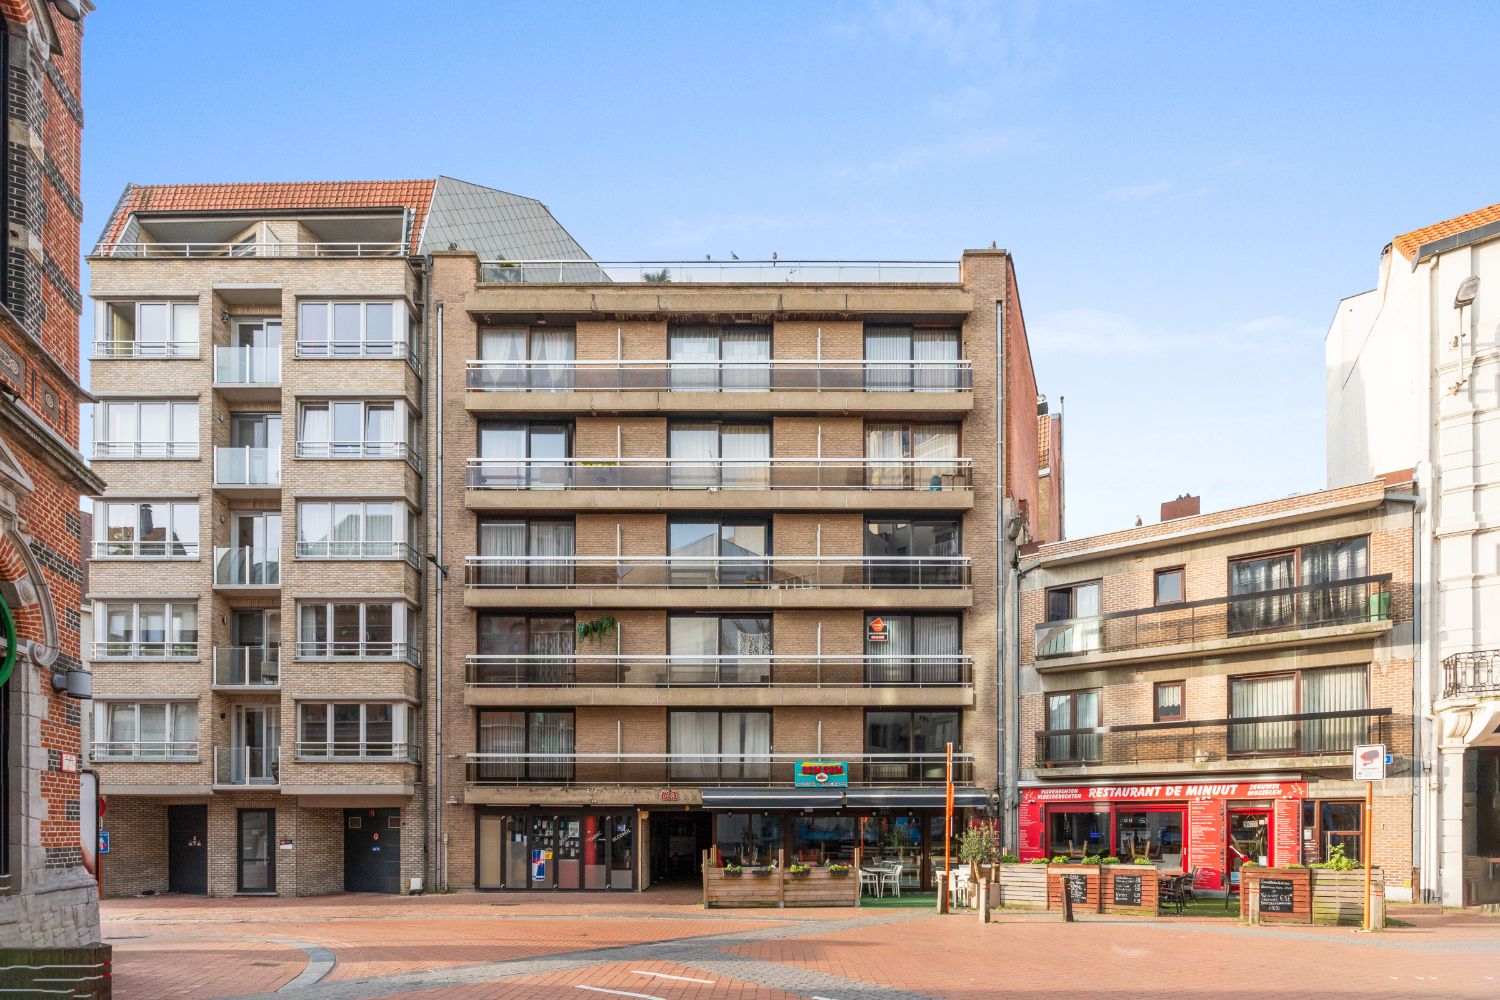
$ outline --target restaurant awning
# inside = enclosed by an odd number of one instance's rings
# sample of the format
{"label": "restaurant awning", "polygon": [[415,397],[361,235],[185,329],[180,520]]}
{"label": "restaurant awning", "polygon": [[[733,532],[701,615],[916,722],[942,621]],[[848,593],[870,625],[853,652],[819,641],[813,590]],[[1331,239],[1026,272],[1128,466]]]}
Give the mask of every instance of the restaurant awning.
{"label": "restaurant awning", "polygon": [[[846,792],[846,804],[852,808],[943,808],[945,804],[945,790],[941,788],[920,787],[914,788],[891,788],[855,789]],[[984,789],[975,787],[955,787],[954,808],[985,808],[989,802],[989,795]]]}
{"label": "restaurant awning", "polygon": [[836,789],[703,787],[701,791],[703,808],[708,809],[787,809],[838,808],[843,805],[843,793]]}

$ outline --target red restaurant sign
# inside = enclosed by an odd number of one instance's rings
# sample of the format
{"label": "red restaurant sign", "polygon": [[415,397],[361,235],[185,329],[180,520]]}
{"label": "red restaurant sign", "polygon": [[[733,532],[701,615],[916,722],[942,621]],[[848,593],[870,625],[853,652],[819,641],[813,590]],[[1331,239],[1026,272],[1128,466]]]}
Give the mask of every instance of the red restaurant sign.
{"label": "red restaurant sign", "polygon": [[1300,799],[1306,797],[1308,788],[1305,781],[1288,782],[1250,782],[1054,787],[1025,788],[1021,792],[1022,804],[1038,804],[1080,802],[1167,801],[1202,799],[1250,800],[1265,799]]}

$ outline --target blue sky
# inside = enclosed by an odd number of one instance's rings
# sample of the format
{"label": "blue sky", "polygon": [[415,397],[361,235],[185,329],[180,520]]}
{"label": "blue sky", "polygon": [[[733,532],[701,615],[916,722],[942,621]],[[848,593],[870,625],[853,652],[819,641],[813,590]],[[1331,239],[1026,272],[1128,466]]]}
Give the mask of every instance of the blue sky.
{"label": "blue sky", "polygon": [[84,242],[92,243],[125,183],[455,176],[541,198],[597,259],[727,256],[950,258],[993,241],[1014,251],[1040,385],[1055,406],[1065,396],[1069,534],[1078,536],[1155,519],[1159,502],[1190,490],[1215,509],[1323,485],[1322,336],[1339,297],[1374,286],[1379,249],[1397,233],[1500,200],[1500,104],[1486,88],[1500,8],[1476,5],[1125,3],[611,4],[476,3],[103,1],[88,21],[85,53]]}

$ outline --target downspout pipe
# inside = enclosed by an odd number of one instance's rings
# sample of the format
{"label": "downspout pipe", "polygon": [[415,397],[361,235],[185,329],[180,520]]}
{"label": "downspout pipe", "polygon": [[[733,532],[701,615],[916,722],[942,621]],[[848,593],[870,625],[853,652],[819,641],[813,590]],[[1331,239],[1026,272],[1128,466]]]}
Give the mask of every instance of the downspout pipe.
{"label": "downspout pipe", "polygon": [[446,577],[443,561],[444,489],[444,410],[442,388],[444,376],[444,353],[443,304],[433,305],[436,360],[435,377],[429,369],[430,384],[436,387],[432,395],[436,415],[434,455],[434,550],[433,567],[428,570],[433,580],[433,606],[429,616],[434,634],[434,663],[428,666],[434,673],[434,705],[431,711],[434,738],[432,756],[433,778],[433,843],[436,849],[432,878],[442,880],[439,887],[446,890],[446,841],[444,830],[443,772],[444,768],[443,729],[444,705],[443,695],[445,664],[443,654],[443,587]]}
{"label": "downspout pipe", "polygon": [[[1424,789],[1427,783],[1424,765],[1429,759],[1426,749],[1430,700],[1425,689],[1429,672],[1426,653],[1423,647],[1422,550],[1420,526],[1422,512],[1427,508],[1425,497],[1414,493],[1388,493],[1385,498],[1390,503],[1410,504],[1412,516],[1412,632],[1411,636],[1413,689],[1412,694],[1412,837],[1411,846],[1413,865],[1422,873],[1426,867],[1424,839],[1436,835],[1433,826],[1426,822]],[[1422,892],[1424,896],[1432,894],[1430,875],[1424,874]],[[1413,897],[1413,902],[1423,901]]]}

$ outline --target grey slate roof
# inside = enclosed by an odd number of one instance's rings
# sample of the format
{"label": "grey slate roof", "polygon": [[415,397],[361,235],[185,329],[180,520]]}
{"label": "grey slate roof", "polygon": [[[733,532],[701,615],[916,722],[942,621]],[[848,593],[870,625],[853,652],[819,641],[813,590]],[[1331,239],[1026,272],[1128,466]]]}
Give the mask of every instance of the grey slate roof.
{"label": "grey slate roof", "polygon": [[[458,249],[475,251],[482,260],[591,260],[587,253],[540,201],[441,175],[437,180],[417,253],[445,250],[451,245]],[[567,280],[590,281],[604,280],[602,270],[590,264],[568,271]]]}

